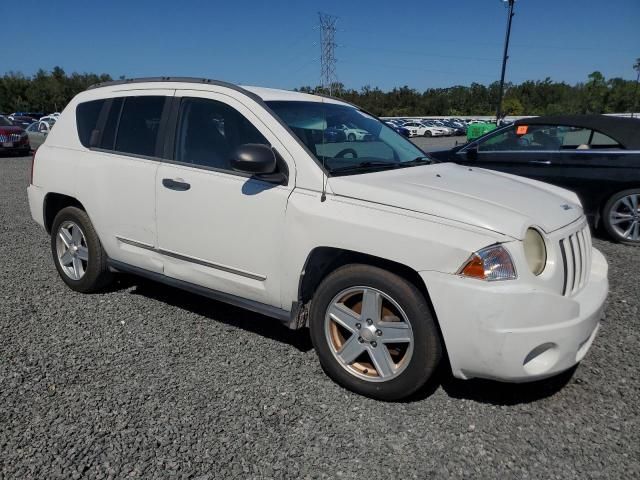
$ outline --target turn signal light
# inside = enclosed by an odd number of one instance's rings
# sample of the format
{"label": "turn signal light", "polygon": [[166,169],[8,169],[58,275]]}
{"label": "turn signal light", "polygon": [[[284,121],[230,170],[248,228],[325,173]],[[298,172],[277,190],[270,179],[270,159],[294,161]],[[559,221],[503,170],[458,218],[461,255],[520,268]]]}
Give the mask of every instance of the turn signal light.
{"label": "turn signal light", "polygon": [[458,274],[468,277],[489,281],[509,280],[517,278],[516,270],[511,257],[507,250],[502,245],[494,245],[473,253],[470,257],[460,269]]}

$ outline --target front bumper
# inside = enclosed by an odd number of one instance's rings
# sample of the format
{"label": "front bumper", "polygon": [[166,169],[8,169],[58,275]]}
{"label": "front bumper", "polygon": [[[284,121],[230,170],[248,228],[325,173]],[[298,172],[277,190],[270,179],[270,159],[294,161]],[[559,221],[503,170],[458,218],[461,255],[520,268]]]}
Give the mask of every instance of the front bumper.
{"label": "front bumper", "polygon": [[419,272],[430,294],[441,329],[454,376],[463,379],[478,377],[513,382],[524,382],[549,377],[571,368],[583,359],[596,336],[608,291],[607,264],[603,255],[594,248],[589,279],[581,291],[571,298],[509,281],[492,283],[436,272]]}
{"label": "front bumper", "polygon": [[4,155],[9,154],[21,153],[22,154],[30,152],[30,146],[28,142],[26,143],[22,143],[16,144],[11,147],[5,147],[0,144],[0,154]]}

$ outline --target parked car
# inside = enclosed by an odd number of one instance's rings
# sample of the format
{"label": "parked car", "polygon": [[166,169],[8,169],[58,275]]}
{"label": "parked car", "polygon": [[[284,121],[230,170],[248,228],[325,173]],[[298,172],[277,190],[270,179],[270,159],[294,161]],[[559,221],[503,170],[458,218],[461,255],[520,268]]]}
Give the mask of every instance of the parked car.
{"label": "parked car", "polygon": [[12,123],[14,125],[20,127],[24,129],[37,120],[32,117],[26,116],[20,116],[14,115],[9,117],[9,119]]}
{"label": "parked car", "polygon": [[419,122],[429,128],[429,132],[434,136],[439,136],[443,135],[445,136],[449,136],[453,134],[453,129],[448,128],[437,122],[432,120],[423,120]]}
{"label": "parked car", "polygon": [[[519,177],[434,161],[411,143],[362,110],[343,101],[303,93],[233,85],[222,82],[163,78],[109,82],[80,93],[70,102],[34,158],[28,196],[32,217],[50,233],[53,261],[63,281],[74,291],[91,292],[106,286],[117,272],[128,272],[275,317],[293,329],[307,325],[322,367],[335,381],[356,392],[388,401],[408,396],[426,383],[446,353],[454,376],[464,379],[479,377],[521,382],[552,376],[582,361],[596,335],[608,289],[607,264],[602,254],[591,246],[591,237],[577,196],[567,190]],[[370,133],[369,142],[326,143],[321,131],[338,122]],[[212,120],[224,118],[222,134]]]}
{"label": "parked car", "polygon": [[398,133],[408,138],[409,137],[411,136],[411,132],[406,128],[404,127],[388,121],[385,121],[384,123]]}
{"label": "parked car", "polygon": [[436,127],[425,125],[424,123],[415,121],[404,122],[403,127],[409,130],[411,137],[418,136],[425,136],[429,137],[444,136],[445,132],[443,129]]}
{"label": "parked car", "polygon": [[51,129],[48,122],[43,121],[39,121],[31,124],[26,130],[28,137],[31,150],[34,151],[43,144]]}
{"label": "parked car", "polygon": [[24,129],[15,125],[6,117],[0,115],[0,154],[23,155],[28,154],[30,150],[28,137]]}
{"label": "parked car", "polygon": [[56,122],[59,117],[54,115],[48,115],[41,118],[40,119],[41,122],[46,122],[50,125],[48,126],[53,126]]}
{"label": "parked car", "polygon": [[548,116],[518,120],[514,124],[493,131],[463,146],[430,154],[441,160],[487,168],[524,176],[569,189],[577,193],[582,202],[585,212],[595,227],[602,225],[613,239],[628,244],[640,245],[640,120],[599,115],[579,116]]}
{"label": "parked car", "polygon": [[349,142],[360,141],[367,141],[371,139],[371,136],[369,132],[352,124],[338,124],[333,128],[343,131],[346,137]]}
{"label": "parked car", "polygon": [[467,128],[461,124],[457,122],[446,120],[442,120],[441,123],[442,123],[447,127],[452,129],[453,131],[453,135],[459,136],[466,135]]}

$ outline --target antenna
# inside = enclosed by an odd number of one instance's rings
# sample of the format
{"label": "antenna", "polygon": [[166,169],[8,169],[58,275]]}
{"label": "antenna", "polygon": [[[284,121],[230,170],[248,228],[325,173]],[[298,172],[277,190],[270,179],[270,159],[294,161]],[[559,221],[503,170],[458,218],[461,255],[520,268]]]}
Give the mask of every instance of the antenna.
{"label": "antenna", "polygon": [[335,40],[337,16],[331,15],[325,13],[319,12],[319,17],[321,45],[321,68],[320,85],[322,90],[330,95],[333,95],[333,90],[337,83],[335,50],[337,46]]}
{"label": "antenna", "polygon": [[[325,13],[319,12],[319,18],[321,54],[321,68],[320,87],[323,92],[328,93],[331,97],[334,88],[337,84],[335,50],[337,45],[335,40],[337,16],[330,15]],[[322,160],[323,174],[322,179],[321,202],[326,201],[326,192],[327,180],[325,172],[325,164],[323,155]],[[324,130],[322,134],[323,138],[324,143]]]}

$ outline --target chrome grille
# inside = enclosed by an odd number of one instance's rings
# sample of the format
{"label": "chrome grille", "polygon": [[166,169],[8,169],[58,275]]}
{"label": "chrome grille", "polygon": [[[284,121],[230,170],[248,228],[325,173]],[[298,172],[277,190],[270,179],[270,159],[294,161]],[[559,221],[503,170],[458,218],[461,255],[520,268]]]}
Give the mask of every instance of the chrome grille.
{"label": "chrome grille", "polygon": [[560,240],[560,246],[564,270],[563,295],[568,296],[574,295],[580,291],[588,281],[588,277],[591,267],[592,246],[591,237],[588,225],[585,225],[583,228]]}
{"label": "chrome grille", "polygon": [[19,142],[21,139],[21,134],[0,134],[0,142],[4,143],[5,142]]}

